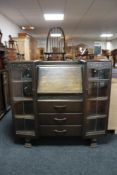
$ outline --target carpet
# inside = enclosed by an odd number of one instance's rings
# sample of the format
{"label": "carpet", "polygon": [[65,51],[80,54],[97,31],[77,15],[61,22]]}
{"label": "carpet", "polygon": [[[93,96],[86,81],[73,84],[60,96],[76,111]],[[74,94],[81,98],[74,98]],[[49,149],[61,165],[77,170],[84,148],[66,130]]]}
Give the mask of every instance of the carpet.
{"label": "carpet", "polygon": [[74,139],[70,138],[65,140],[57,139],[40,139],[40,144],[35,144],[30,148],[25,148],[22,143],[15,143],[14,140],[12,131],[11,112],[8,112],[6,116],[0,121],[0,175],[117,175],[117,135],[108,135],[99,140],[99,144],[97,148],[94,149],[89,147],[87,144],[84,144],[84,141],[80,141],[76,138]]}

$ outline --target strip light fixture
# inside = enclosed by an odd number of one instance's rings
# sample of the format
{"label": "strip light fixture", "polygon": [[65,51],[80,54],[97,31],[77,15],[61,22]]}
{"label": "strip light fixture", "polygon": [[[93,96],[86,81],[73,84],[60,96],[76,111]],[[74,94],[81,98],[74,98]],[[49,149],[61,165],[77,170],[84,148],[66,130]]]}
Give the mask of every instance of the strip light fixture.
{"label": "strip light fixture", "polygon": [[61,37],[61,33],[53,33],[49,35],[52,37]]}
{"label": "strip light fixture", "polygon": [[56,21],[63,20],[64,20],[64,14],[44,14],[44,19],[48,21],[49,20],[54,21],[58,20]]}
{"label": "strip light fixture", "polygon": [[21,29],[24,30],[34,30],[36,28],[33,26],[22,26]]}
{"label": "strip light fixture", "polygon": [[114,35],[111,33],[104,33],[99,36],[101,37],[112,37]]}

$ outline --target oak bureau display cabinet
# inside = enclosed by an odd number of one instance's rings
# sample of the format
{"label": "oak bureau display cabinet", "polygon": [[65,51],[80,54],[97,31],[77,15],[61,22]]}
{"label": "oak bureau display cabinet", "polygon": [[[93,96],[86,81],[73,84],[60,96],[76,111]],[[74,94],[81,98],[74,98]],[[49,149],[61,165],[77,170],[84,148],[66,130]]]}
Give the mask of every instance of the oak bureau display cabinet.
{"label": "oak bureau display cabinet", "polygon": [[25,146],[31,146],[30,143],[31,139],[35,138],[38,139],[43,136],[60,137],[73,136],[91,139],[94,147],[94,141],[100,136],[106,133],[108,121],[109,101],[110,96],[111,74],[111,61],[89,61],[85,62],[63,61],[15,61],[9,63],[10,85],[12,106],[13,120],[14,132],[16,137],[24,137],[26,142]]}

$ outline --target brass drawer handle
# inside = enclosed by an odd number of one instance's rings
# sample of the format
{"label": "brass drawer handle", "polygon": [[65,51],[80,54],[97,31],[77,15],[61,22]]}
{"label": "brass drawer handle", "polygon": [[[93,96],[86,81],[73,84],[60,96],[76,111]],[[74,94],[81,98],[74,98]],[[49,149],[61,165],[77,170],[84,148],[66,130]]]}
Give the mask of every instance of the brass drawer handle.
{"label": "brass drawer handle", "polygon": [[56,105],[58,106],[54,105],[54,108],[56,108],[60,109],[61,107],[61,109],[66,108],[66,105],[60,106]]}
{"label": "brass drawer handle", "polygon": [[57,121],[66,121],[68,119],[64,117],[65,118],[56,118],[55,116],[54,120]]}
{"label": "brass drawer handle", "polygon": [[66,129],[60,130],[55,129],[54,132],[57,133],[66,133],[68,131]]}
{"label": "brass drawer handle", "polygon": [[67,106],[66,105],[60,106],[56,105],[58,106],[54,105],[54,109],[57,111],[61,111],[65,109],[66,109]]}

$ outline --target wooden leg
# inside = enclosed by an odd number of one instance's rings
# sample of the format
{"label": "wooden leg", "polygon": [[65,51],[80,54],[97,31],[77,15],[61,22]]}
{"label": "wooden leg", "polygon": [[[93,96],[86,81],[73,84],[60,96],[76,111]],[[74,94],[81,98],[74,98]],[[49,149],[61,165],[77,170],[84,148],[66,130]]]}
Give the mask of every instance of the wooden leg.
{"label": "wooden leg", "polygon": [[27,138],[26,136],[25,141],[24,147],[29,148],[31,148],[32,147],[31,140],[28,136]]}
{"label": "wooden leg", "polygon": [[97,146],[97,139],[92,139],[91,142],[90,147],[92,148],[96,148]]}

